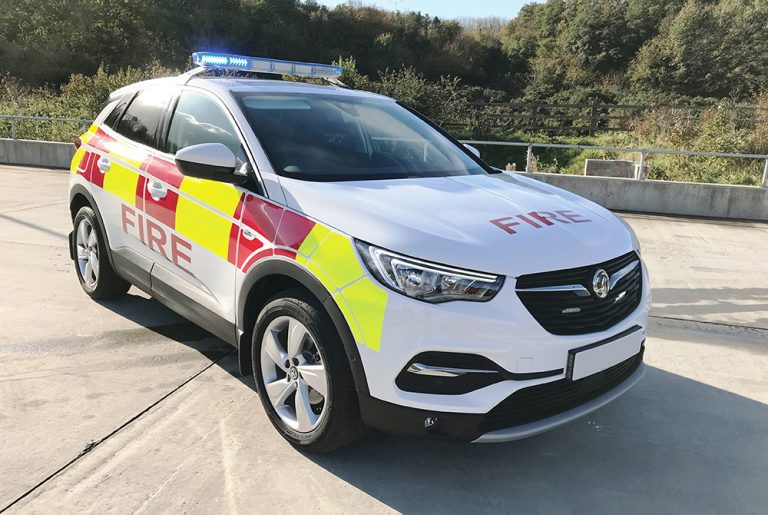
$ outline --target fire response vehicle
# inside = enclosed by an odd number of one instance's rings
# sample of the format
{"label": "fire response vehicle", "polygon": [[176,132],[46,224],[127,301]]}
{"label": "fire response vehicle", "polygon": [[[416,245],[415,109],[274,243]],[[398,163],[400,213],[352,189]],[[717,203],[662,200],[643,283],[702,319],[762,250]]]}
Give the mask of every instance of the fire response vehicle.
{"label": "fire response vehicle", "polygon": [[[648,278],[635,234],[620,218],[586,199],[522,175],[504,172],[484,163],[475,148],[465,146],[408,106],[387,97],[342,87],[339,67],[214,53],[194,53],[197,69],[177,77],[145,81],[117,90],[87,132],[79,138],[71,168],[70,203],[74,229],[70,236],[70,251],[81,286],[94,300],[122,296],[132,285],[237,348],[241,373],[252,374],[271,424],[293,445],[316,453],[353,443],[368,427],[391,432],[477,442],[507,441],[531,436],[585,415],[621,395],[640,379],[650,296]],[[282,75],[327,79],[331,85],[275,79]]]}

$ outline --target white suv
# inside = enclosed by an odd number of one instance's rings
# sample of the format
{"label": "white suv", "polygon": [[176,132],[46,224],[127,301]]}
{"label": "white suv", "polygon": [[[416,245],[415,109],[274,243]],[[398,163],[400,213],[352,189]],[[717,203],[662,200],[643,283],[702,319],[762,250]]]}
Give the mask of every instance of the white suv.
{"label": "white suv", "polygon": [[[290,443],[318,453],[354,442],[369,427],[394,432],[471,441],[506,441],[530,436],[586,414],[622,394],[640,379],[649,301],[648,279],[633,231],[610,212],[578,196],[528,178],[489,167],[476,154],[412,110],[390,98],[340,87],[338,67],[198,52],[193,59],[201,67],[180,77],[141,82],[117,91],[89,130],[79,138],[71,169],[70,198],[74,226],[69,245],[83,289],[93,298],[116,297],[133,285],[237,348],[242,374],[252,373],[271,422]],[[216,77],[221,69],[330,79],[336,87],[258,78]]]}

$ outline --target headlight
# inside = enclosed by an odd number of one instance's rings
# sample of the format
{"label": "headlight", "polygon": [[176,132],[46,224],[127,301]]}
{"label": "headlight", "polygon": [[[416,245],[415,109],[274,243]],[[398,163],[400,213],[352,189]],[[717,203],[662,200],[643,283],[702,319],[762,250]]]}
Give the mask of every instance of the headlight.
{"label": "headlight", "polygon": [[493,298],[499,290],[503,282],[503,277],[471,271],[456,269],[403,256],[360,241],[356,241],[357,248],[363,260],[371,273],[386,286],[405,295],[419,300],[436,303],[458,300],[477,301],[487,301]]}

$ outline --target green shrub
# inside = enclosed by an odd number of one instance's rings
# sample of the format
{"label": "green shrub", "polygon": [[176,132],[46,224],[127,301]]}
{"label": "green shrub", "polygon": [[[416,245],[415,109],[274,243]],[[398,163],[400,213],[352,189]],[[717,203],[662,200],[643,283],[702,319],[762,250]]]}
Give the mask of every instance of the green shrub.
{"label": "green shrub", "polygon": [[[26,86],[19,81],[9,76],[0,77],[0,114],[46,117],[74,118],[88,120],[94,119],[105,105],[111,93],[119,88],[139,81],[159,77],[176,75],[180,72],[154,64],[142,69],[128,68],[112,73],[107,73],[101,66],[94,75],[86,76],[79,74],[72,75],[67,83],[59,88]],[[16,120],[16,138],[55,141],[71,141],[85,130],[85,125],[77,122],[54,122],[34,120]],[[11,137],[11,123],[6,121],[0,121],[0,137]]]}

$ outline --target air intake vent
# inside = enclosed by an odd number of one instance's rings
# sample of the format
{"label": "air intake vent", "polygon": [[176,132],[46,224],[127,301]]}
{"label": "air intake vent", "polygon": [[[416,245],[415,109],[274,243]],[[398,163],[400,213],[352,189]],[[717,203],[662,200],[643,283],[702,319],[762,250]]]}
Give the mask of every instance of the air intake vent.
{"label": "air intake vent", "polygon": [[482,432],[487,432],[541,420],[576,407],[604,394],[620,384],[632,374],[642,362],[643,348],[640,353],[614,366],[603,371],[576,381],[564,379],[519,390],[501,402],[488,413],[481,425]]}

